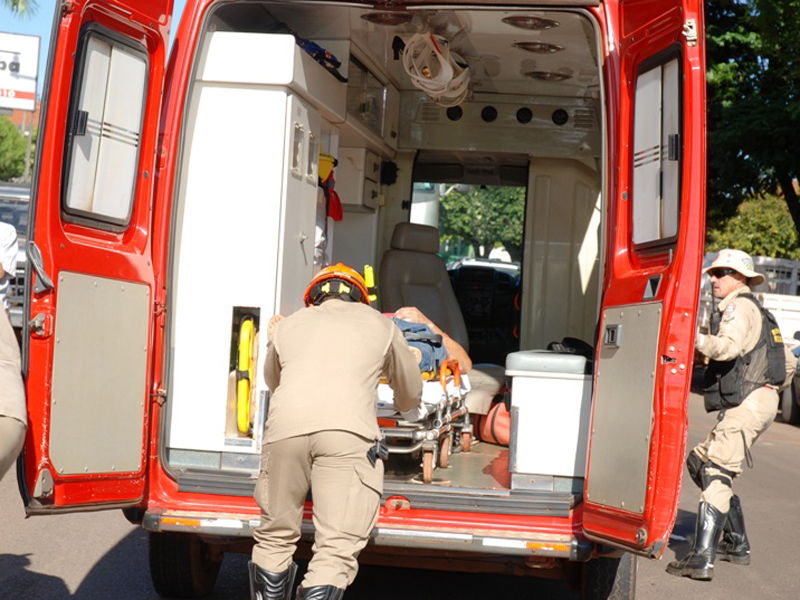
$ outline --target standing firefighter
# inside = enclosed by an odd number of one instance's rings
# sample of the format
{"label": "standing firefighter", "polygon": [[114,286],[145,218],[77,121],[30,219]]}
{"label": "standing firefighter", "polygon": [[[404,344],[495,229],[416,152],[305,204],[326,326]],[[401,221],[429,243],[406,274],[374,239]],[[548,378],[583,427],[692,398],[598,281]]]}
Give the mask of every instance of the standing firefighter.
{"label": "standing firefighter", "polygon": [[369,306],[367,286],[359,273],[340,263],[320,271],[311,282],[304,296],[306,307],[275,325],[265,364],[265,378],[272,393],[255,497],[263,513],[257,529],[250,571],[251,597],[256,600],[289,600],[296,571],[293,555],[300,537],[304,503],[310,487],[313,497],[314,546],[308,571],[297,592],[298,600],[339,600],[358,571],[357,556],[366,544],[377,518],[383,484],[385,448],[380,444],[381,435],[376,418],[377,385],[384,376],[394,389],[395,404],[401,412],[420,409],[422,384],[418,363],[396,325]]}
{"label": "standing firefighter", "polygon": [[686,461],[691,478],[701,489],[694,543],[687,557],[668,564],[667,573],[703,580],[712,580],[715,556],[742,565],[750,564],[750,547],[745,530],[741,501],[732,491],[732,480],[743,472],[742,462],[752,466],[750,447],[769,426],[777,412],[778,392],[791,377],[794,369],[794,358],[784,347],[777,324],[771,314],[765,310],[751,293],[749,285],[759,285],[765,278],[754,271],[752,258],[741,250],[721,250],[706,272],[710,275],[714,297],[719,299],[718,309],[712,315],[709,335],[698,334],[695,345],[710,361],[704,376],[704,398],[707,411],[719,411],[718,421],[705,440],[693,449]]}

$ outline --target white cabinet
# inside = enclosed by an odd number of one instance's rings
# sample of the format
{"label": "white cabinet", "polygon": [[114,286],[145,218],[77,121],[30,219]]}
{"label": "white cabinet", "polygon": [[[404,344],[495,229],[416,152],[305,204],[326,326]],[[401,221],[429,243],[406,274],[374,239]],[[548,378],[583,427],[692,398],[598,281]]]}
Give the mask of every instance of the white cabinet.
{"label": "white cabinet", "polygon": [[506,361],[506,377],[511,380],[511,439],[509,447],[509,468],[512,488],[564,491],[581,490],[586,469],[586,456],[588,447],[592,389],[591,361],[578,354],[564,354],[543,350],[528,350],[509,354]]}
{"label": "white cabinet", "polygon": [[338,158],[338,166],[336,172],[336,188],[343,206],[344,210],[359,212],[372,212],[378,207],[380,194],[379,188],[380,183],[381,160],[378,155],[364,148],[340,147]]}
{"label": "white cabinet", "polygon": [[[347,85],[339,81],[297,45],[294,36],[286,34],[265,34],[217,31],[207,36],[198,69],[197,79],[204,81],[231,84],[285,86],[300,95],[321,113],[322,117],[333,123],[340,123],[345,120],[347,99]],[[326,46],[347,64],[348,42],[326,40]],[[250,56],[250,60],[242,60],[242,56]],[[263,61],[257,57],[270,57]],[[235,103],[230,110],[235,110]]]}
{"label": "white cabinet", "polygon": [[[174,271],[171,283],[171,315],[170,414],[167,443],[172,453],[200,452],[208,464],[223,464],[226,456],[260,453],[259,437],[230,437],[226,425],[229,398],[233,316],[245,311],[260,315],[261,335],[258,342],[256,372],[261,373],[268,340],[264,328],[272,314],[290,315],[303,306],[303,294],[313,274],[319,149],[323,140],[330,148],[335,131],[330,125],[324,133],[320,107],[301,95],[313,87],[308,70],[298,70],[307,60],[295,61],[295,69],[273,80],[262,71],[260,61],[247,61],[252,70],[237,62],[229,78],[217,67],[237,43],[259,45],[267,36],[240,35],[216,37],[207,46],[191,90],[183,133],[185,139],[177,203],[175,207]],[[261,376],[254,379],[257,398],[266,398],[266,384]],[[316,83],[328,86],[328,79],[345,89],[324,69]],[[294,41],[286,53],[301,58],[294,51]],[[290,77],[305,75],[299,82]]]}

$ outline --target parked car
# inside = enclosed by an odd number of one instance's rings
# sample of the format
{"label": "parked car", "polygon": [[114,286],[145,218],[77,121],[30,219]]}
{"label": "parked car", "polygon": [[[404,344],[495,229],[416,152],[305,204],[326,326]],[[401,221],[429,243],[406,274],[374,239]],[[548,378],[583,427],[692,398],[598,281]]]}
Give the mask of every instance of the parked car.
{"label": "parked car", "polygon": [[16,275],[12,280],[7,295],[11,325],[17,329],[22,328],[23,316],[23,302],[25,285],[25,275],[26,259],[25,248],[27,240],[30,191],[28,186],[5,184],[0,184],[0,221],[14,225],[17,231],[19,248],[18,253]]}
{"label": "parked car", "polygon": [[[798,358],[798,369],[795,373],[792,384],[782,392],[780,402],[781,417],[783,422],[796,425],[800,423],[800,389],[800,359],[800,344],[791,350]],[[800,340],[800,330],[794,334],[795,340]]]}

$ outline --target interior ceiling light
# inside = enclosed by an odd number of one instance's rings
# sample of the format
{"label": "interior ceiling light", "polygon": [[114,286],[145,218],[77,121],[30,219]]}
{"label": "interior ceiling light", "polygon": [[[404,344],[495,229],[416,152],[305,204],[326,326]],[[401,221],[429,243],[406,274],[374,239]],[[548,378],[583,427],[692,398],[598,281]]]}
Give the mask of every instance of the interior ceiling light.
{"label": "interior ceiling light", "polygon": [[571,78],[571,75],[563,73],[551,71],[530,71],[524,73],[525,76],[542,81],[551,82],[561,82]]}
{"label": "interior ceiling light", "polygon": [[529,30],[544,30],[554,28],[560,26],[559,22],[549,19],[531,16],[522,16],[518,15],[503,18],[502,22],[518,28]]}
{"label": "interior ceiling light", "polygon": [[361,15],[361,18],[371,23],[384,26],[397,26],[405,24],[409,22],[413,19],[413,15],[406,12],[375,12]]}
{"label": "interior ceiling light", "polygon": [[515,42],[511,46],[533,53],[546,54],[555,53],[564,50],[564,47],[559,45],[542,42]]}

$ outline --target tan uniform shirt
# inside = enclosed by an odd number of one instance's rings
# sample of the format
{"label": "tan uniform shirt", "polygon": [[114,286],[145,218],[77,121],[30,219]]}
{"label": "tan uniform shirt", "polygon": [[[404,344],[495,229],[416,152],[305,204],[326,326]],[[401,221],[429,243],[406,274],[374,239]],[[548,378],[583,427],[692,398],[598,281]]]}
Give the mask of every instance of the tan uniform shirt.
{"label": "tan uniform shirt", "polygon": [[723,361],[729,361],[741,356],[754,349],[760,338],[762,325],[761,314],[759,310],[751,300],[737,297],[743,293],[751,293],[749,286],[743,286],[730,293],[718,303],[718,308],[722,315],[718,333],[714,335],[704,335],[697,349],[712,360]]}
{"label": "tan uniform shirt", "polygon": [[[718,335],[703,335],[697,346],[699,351],[713,360],[722,361],[732,360],[753,350],[759,341],[762,327],[762,320],[760,311],[751,300],[737,297],[743,293],[751,293],[750,288],[745,286],[732,292],[718,303],[718,309],[722,314]],[[785,364],[787,378],[782,387],[786,387],[790,382],[795,370],[797,360],[788,348],[784,348]]]}
{"label": "tan uniform shirt", "polygon": [[395,408],[400,411],[411,410],[419,404],[422,390],[422,382],[418,364],[398,327],[393,322],[365,304],[333,299],[319,305],[302,309],[278,323],[265,361],[265,379],[272,393],[269,406],[265,441],[269,442],[325,430],[349,431],[369,439],[379,440],[381,436],[377,421],[377,386],[381,377],[386,377],[393,389]]}
{"label": "tan uniform shirt", "polygon": [[20,351],[17,341],[5,310],[0,304],[0,416],[12,417],[27,424],[25,394],[21,373]]}

